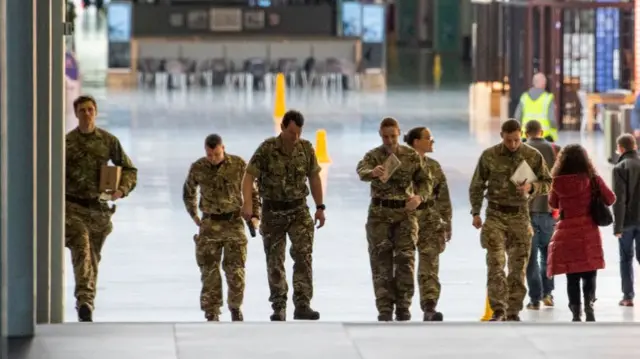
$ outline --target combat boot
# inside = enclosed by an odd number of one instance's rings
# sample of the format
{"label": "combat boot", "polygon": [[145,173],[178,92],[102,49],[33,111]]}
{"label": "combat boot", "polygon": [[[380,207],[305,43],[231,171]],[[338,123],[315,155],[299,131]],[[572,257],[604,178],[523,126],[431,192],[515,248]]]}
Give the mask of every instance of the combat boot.
{"label": "combat boot", "polygon": [[423,321],[443,321],[443,316],[441,312],[436,311],[436,307],[435,302],[431,301],[427,301],[422,307],[423,307],[424,314],[423,317]]}
{"label": "combat boot", "polygon": [[218,322],[219,320],[219,314],[213,313],[207,313],[205,316],[207,320],[207,321],[212,322]]}
{"label": "combat boot", "polygon": [[313,310],[310,306],[306,305],[303,305],[305,306],[299,306],[295,308],[294,313],[294,320],[319,320],[320,316],[320,312]]}
{"label": "combat boot", "polygon": [[569,305],[569,308],[572,313],[572,322],[581,322],[581,310],[580,305]]}
{"label": "combat boot", "polygon": [[78,314],[78,318],[79,322],[93,322],[92,317],[92,309],[90,305],[85,303],[79,306],[77,310]]}
{"label": "combat boot", "polygon": [[238,308],[234,308],[230,309],[231,316],[231,320],[234,322],[239,322],[243,321],[243,315],[242,311]]}
{"label": "combat boot", "polygon": [[504,312],[500,310],[496,311],[494,311],[492,318],[489,320],[492,322],[496,322],[505,321],[506,317]]}
{"label": "combat boot", "polygon": [[386,311],[384,312],[380,312],[378,316],[378,321],[383,322],[389,322],[393,321],[393,316],[391,311],[386,312]]}
{"label": "combat boot", "polygon": [[410,321],[411,319],[411,314],[408,308],[396,308],[396,321]]}
{"label": "combat boot", "polygon": [[520,322],[521,320],[518,314],[509,314],[511,315],[507,315],[505,320],[508,321],[516,322]]}
{"label": "combat boot", "polygon": [[275,308],[270,318],[271,321],[286,321],[286,310],[283,308]]}

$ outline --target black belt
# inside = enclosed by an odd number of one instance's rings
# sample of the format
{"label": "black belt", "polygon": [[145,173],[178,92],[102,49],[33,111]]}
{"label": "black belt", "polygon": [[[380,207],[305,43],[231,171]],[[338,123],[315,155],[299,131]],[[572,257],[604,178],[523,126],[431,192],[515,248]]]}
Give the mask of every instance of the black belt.
{"label": "black belt", "polygon": [[417,210],[422,210],[430,208],[434,206],[435,205],[435,201],[433,200],[429,200],[425,202],[422,202],[417,208]]}
{"label": "black belt", "polygon": [[263,199],[262,204],[263,210],[272,211],[285,211],[295,209],[305,204],[307,202],[303,197],[302,199],[298,199],[290,201],[279,201],[269,200]]}
{"label": "black belt", "polygon": [[395,209],[404,208],[406,205],[406,200],[395,200],[376,198],[372,198],[371,202],[374,206],[378,206],[388,208]]}
{"label": "black belt", "polygon": [[97,199],[91,199],[75,197],[75,196],[66,195],[65,198],[66,201],[76,204],[80,206],[88,208],[95,207],[101,207],[102,203]]}
{"label": "black belt", "polygon": [[522,212],[526,211],[526,207],[524,206],[513,206],[501,205],[493,202],[489,202],[488,207],[490,209],[504,213],[513,214]]}
{"label": "black belt", "polygon": [[240,217],[240,213],[238,212],[230,212],[228,213],[221,213],[217,214],[209,213],[204,213],[203,215],[203,219],[210,219],[216,221],[227,221]]}

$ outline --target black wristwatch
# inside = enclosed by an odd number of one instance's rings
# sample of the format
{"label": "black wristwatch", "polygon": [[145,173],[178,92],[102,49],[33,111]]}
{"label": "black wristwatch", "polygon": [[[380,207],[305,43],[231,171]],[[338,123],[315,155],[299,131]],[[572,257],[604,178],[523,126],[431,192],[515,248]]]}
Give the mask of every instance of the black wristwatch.
{"label": "black wristwatch", "polygon": [[316,208],[318,210],[326,210],[326,206],[323,204],[319,204],[321,205],[317,205]]}

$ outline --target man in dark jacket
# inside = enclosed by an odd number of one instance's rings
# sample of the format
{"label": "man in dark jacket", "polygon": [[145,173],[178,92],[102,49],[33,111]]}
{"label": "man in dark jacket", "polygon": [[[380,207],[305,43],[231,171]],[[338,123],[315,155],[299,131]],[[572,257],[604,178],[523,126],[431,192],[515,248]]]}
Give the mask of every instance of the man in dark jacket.
{"label": "man in dark jacket", "polygon": [[[527,269],[527,283],[530,301],[526,309],[535,310],[540,310],[540,300],[547,306],[553,306],[554,302],[552,294],[554,287],[554,282],[553,278],[548,278],[546,274],[547,268],[547,251],[554,228],[556,222],[552,215],[551,210],[548,204],[548,195],[538,196],[531,200],[530,205],[530,210],[531,222],[534,233],[532,240],[531,253]],[[531,120],[526,123],[525,130],[525,134],[527,138],[526,144],[535,148],[541,153],[546,163],[548,168],[552,168],[554,165],[558,147],[542,137],[543,135],[543,129],[541,123],[536,120]],[[540,261],[538,261],[538,255],[540,255]]]}
{"label": "man in dark jacket", "polygon": [[623,297],[619,304],[621,306],[633,306],[634,290],[633,260],[634,254],[634,241],[635,243],[635,256],[640,263],[640,158],[635,137],[631,134],[624,134],[617,138],[618,151],[621,155],[613,171],[613,189],[617,199],[613,206],[614,218],[614,234],[619,238],[620,269]]}

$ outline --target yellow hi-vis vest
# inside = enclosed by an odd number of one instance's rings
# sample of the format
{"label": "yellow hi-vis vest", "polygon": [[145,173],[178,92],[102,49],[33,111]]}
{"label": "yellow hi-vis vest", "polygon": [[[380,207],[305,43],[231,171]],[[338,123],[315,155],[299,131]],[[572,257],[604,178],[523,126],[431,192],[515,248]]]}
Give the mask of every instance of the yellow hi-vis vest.
{"label": "yellow hi-vis vest", "polygon": [[551,137],[552,141],[557,141],[557,129],[551,127],[551,119],[548,118],[548,109],[550,104],[554,99],[553,94],[545,92],[534,101],[531,98],[528,93],[522,94],[520,101],[522,105],[522,120],[521,122],[522,136],[525,137],[525,128],[528,121],[535,120],[539,121],[543,130],[543,137]]}

